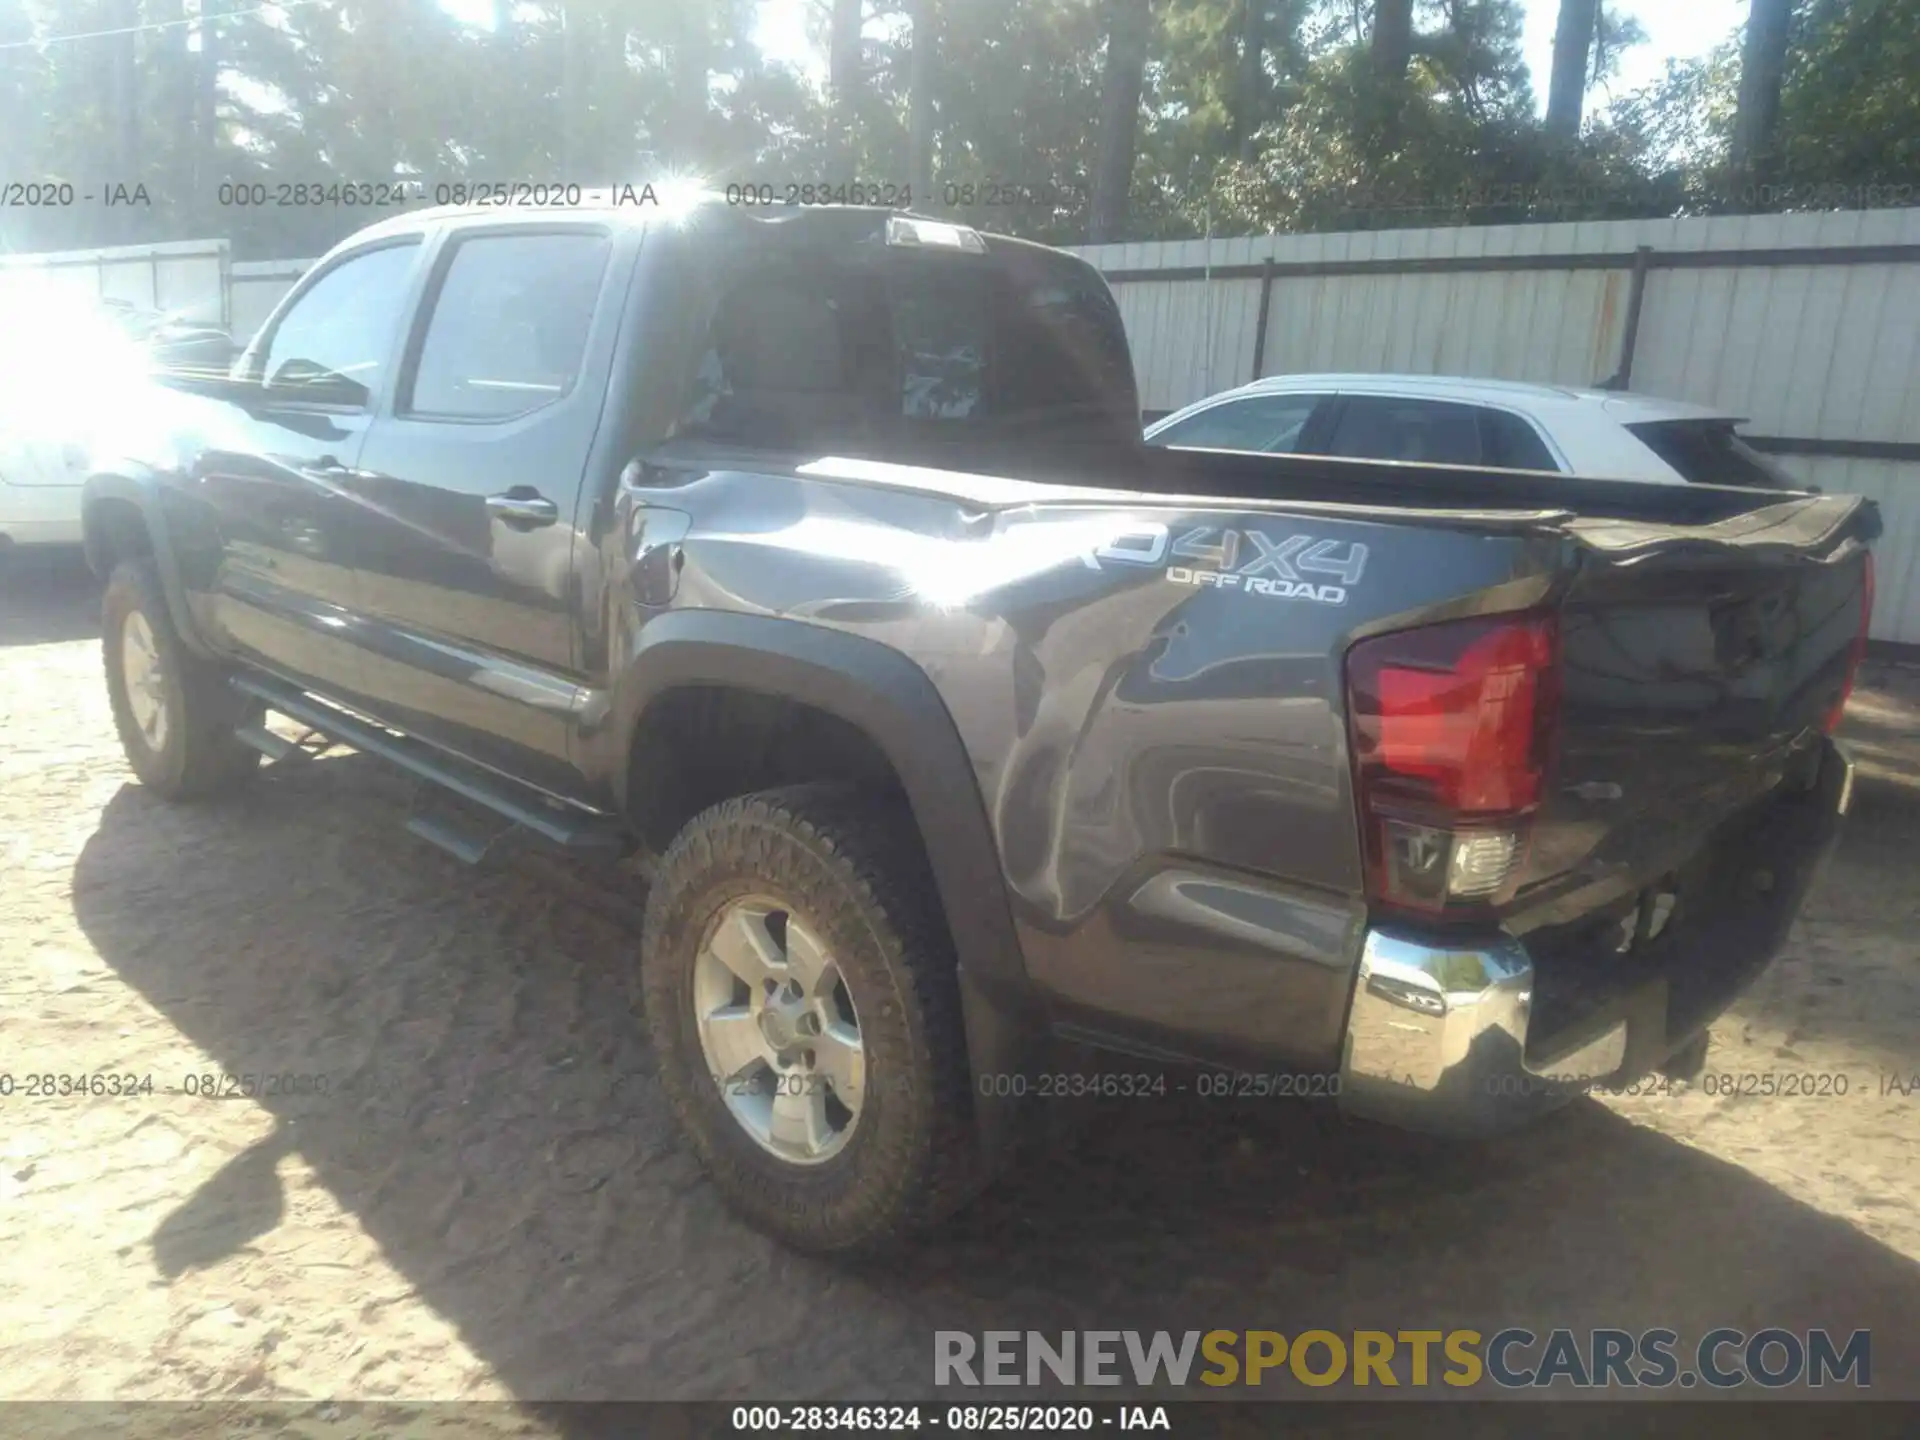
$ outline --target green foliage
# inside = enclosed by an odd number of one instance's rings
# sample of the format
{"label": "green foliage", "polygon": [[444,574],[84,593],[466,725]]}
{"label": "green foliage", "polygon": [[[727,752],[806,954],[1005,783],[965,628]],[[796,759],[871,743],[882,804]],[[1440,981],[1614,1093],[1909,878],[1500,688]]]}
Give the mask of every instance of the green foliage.
{"label": "green foliage", "polygon": [[1767,175],[1736,180],[1726,167],[1739,81],[1739,50],[1732,40],[1699,61],[1669,65],[1663,80],[1615,105],[1616,123],[1640,151],[1646,173],[1665,192],[1678,191],[1681,212],[1726,213],[1911,204],[1920,186],[1920,12],[1920,0],[1812,0],[1796,10],[1782,95],[1781,156]]}
{"label": "green foliage", "polygon": [[[595,185],[692,172],[716,181],[908,181],[911,22],[908,0],[869,0],[850,136],[835,136],[823,85],[756,48],[757,0],[522,0],[493,7],[508,22],[489,29],[461,22],[436,0],[321,0],[259,14],[252,0],[0,0],[0,43],[138,26],[141,33],[0,50],[0,177],[146,185],[151,206],[0,211],[0,247],[18,249],[227,234],[241,257],[313,253],[367,220],[345,206],[219,207],[220,181],[527,180]],[[1746,194],[1723,179],[1740,62],[1736,40],[1603,107],[1576,143],[1545,136],[1520,50],[1521,0],[1418,0],[1406,76],[1389,80],[1367,62],[1371,0],[1155,0],[1126,233],[1134,238],[1656,214],[1793,204],[1871,200],[1844,187],[1920,181],[1920,0],[1799,0],[1782,94],[1778,194]],[[1107,9],[1099,0],[931,0],[935,192],[915,202],[991,228],[1069,244],[1084,239],[1104,79]],[[1590,77],[1604,91],[1623,49],[1645,38],[1634,22],[1603,5]]]}
{"label": "green foliage", "polygon": [[1706,56],[1684,62],[1668,62],[1664,76],[1655,83],[1618,101],[1613,108],[1613,124],[1638,150],[1648,174],[1678,187],[1684,196],[1683,209],[1693,213],[1719,208],[1726,181],[1724,172],[1735,112],[1739,57],[1737,46],[1731,39]]}
{"label": "green foliage", "polygon": [[1803,187],[1920,184],[1920,0],[1815,0],[1796,16],[1796,31],[1782,96],[1783,180]]}
{"label": "green foliage", "polygon": [[1648,36],[1644,27],[1636,17],[1619,14],[1613,5],[1602,3],[1598,8],[1596,19],[1596,32],[1589,70],[1590,85],[1602,87],[1619,73],[1621,56],[1628,50],[1647,42]]}
{"label": "green foliage", "polygon": [[[966,0],[942,7],[934,89],[937,139],[935,154],[936,193],[932,208],[985,227],[1068,244],[1082,240],[1095,156],[1102,32],[1098,8],[1085,0]],[[947,203],[967,199],[967,187],[973,185],[971,206]]]}

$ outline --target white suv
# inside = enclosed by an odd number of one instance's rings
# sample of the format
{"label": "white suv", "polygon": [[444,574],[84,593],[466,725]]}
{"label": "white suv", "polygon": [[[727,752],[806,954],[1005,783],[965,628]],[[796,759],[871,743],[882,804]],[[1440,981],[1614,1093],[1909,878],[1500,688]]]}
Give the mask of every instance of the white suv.
{"label": "white suv", "polygon": [[1147,442],[1165,446],[1306,454],[1545,471],[1657,483],[1710,483],[1800,490],[1808,488],[1738,436],[1738,418],[1695,405],[1636,394],[1488,380],[1392,374],[1311,374],[1268,378],[1197,402],[1147,427]]}
{"label": "white suv", "polygon": [[81,541],[81,487],[87,476],[92,445],[103,422],[121,419],[154,368],[226,370],[231,344],[223,330],[109,299],[75,298],[19,282],[0,291],[0,553],[13,546],[76,545]]}

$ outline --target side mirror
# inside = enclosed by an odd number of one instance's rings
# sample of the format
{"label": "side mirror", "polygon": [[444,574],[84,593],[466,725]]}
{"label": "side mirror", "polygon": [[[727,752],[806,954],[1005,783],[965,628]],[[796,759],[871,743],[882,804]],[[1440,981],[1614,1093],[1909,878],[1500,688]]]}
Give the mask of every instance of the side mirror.
{"label": "side mirror", "polygon": [[297,357],[284,362],[268,379],[265,386],[268,391],[287,399],[305,400],[323,404],[364,405],[369,397],[368,389],[358,382],[314,361]]}

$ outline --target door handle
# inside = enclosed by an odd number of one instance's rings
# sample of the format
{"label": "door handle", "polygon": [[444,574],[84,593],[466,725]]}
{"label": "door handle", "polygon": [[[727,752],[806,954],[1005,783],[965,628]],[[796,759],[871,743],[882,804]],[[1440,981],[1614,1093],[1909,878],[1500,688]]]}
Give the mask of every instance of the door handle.
{"label": "door handle", "polygon": [[325,455],[303,463],[299,467],[299,473],[318,484],[325,492],[321,498],[332,498],[332,487],[337,486],[340,482],[354,478],[358,472],[332,455]]}
{"label": "door handle", "polygon": [[558,506],[552,501],[521,486],[512,491],[487,497],[484,503],[489,516],[512,528],[526,530],[543,527],[555,523],[559,517]]}

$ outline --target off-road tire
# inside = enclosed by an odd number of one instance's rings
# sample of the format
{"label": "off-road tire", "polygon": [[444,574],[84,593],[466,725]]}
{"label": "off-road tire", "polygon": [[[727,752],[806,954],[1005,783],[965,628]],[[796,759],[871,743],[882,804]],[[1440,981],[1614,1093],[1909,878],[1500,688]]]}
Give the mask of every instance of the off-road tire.
{"label": "off-road tire", "polygon": [[[659,866],[646,908],[637,997],[646,1014],[663,1090],[681,1128],[726,1202],[749,1221],[794,1248],[820,1254],[883,1250],[949,1216],[986,1182],[973,1130],[968,1065],[952,944],[916,828],[903,802],[836,785],[807,785],[726,800],[695,817],[672,842]],[[709,927],[730,902],[749,894],[773,898],[811,929],[834,955],[857,1010],[866,1057],[867,1088],[859,1124],[841,1151],[820,1164],[799,1165],[769,1153],[735,1122],[703,1056],[691,992],[696,956]]]}
{"label": "off-road tire", "polygon": [[[210,798],[236,789],[255,773],[262,755],[235,738],[235,727],[258,717],[259,709],[232,690],[222,670],[190,652],[173,626],[157,570],[150,560],[128,560],[113,568],[103,599],[103,663],[113,717],[128,762],[143,785],[171,802]],[[146,621],[164,676],[165,730],[159,747],[150,744],[131,711],[125,669],[124,627],[135,613]]]}

